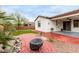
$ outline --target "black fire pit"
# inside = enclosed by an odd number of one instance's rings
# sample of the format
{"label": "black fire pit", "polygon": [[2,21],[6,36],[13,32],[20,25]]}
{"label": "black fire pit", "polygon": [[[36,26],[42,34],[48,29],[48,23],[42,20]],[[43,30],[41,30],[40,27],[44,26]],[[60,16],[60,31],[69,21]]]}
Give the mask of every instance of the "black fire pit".
{"label": "black fire pit", "polygon": [[34,38],[36,39],[31,40],[30,45],[30,49],[34,51],[39,51],[39,50],[43,44],[43,40],[39,38]]}

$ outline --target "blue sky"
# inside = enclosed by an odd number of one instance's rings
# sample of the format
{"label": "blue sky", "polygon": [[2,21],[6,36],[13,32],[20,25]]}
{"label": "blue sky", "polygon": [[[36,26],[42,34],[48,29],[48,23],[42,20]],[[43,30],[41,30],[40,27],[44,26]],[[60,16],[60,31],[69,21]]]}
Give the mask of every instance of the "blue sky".
{"label": "blue sky", "polygon": [[31,21],[34,21],[35,19],[38,15],[47,16],[53,16],[64,13],[65,12],[71,11],[72,10],[79,9],[79,6],[77,5],[73,6],[75,5],[71,6],[59,5],[5,5],[1,6],[2,10],[6,11],[8,13],[18,12],[24,16]]}

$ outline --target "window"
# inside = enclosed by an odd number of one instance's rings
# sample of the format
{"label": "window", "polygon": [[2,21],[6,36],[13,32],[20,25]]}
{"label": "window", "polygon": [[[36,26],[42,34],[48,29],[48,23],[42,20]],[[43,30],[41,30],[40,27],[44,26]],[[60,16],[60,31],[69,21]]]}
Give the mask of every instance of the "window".
{"label": "window", "polygon": [[28,24],[24,24],[24,26],[28,26]]}
{"label": "window", "polygon": [[41,27],[41,24],[39,20],[38,23],[38,27]]}
{"label": "window", "polygon": [[74,27],[79,27],[79,20],[75,20],[73,21]]}

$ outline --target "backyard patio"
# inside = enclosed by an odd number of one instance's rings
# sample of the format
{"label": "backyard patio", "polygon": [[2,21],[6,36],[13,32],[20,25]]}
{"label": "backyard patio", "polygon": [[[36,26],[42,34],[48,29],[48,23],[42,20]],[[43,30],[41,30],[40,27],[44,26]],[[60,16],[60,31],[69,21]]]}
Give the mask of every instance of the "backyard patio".
{"label": "backyard patio", "polygon": [[[79,53],[79,39],[77,38],[72,37],[59,34],[55,33],[53,33],[51,40],[53,41],[49,41],[49,37],[46,37],[42,35],[41,37],[39,34],[23,34],[16,37],[19,37],[22,41],[22,48],[20,52],[21,53]],[[42,48],[41,47],[40,51],[32,51],[29,46],[29,42],[34,38],[42,38],[44,40],[44,44]]]}
{"label": "backyard patio", "polygon": [[[23,53],[52,53],[56,51],[53,45],[53,43],[49,42],[47,38],[45,37],[38,36],[37,34],[25,34],[17,36],[18,37],[22,40],[22,48],[20,52]],[[29,44],[32,39],[34,39],[35,38],[39,38],[43,39],[44,42],[42,48],[38,51],[33,51],[31,50],[29,45],[31,44]]]}
{"label": "backyard patio", "polygon": [[[77,30],[74,27],[74,31],[68,31],[66,30],[70,30],[70,25],[68,28],[68,24],[71,22],[67,22],[71,20],[70,18],[67,18],[68,21],[66,22],[61,22],[64,24],[63,26],[63,30],[62,28],[58,28],[57,31],[52,31],[57,29],[52,27],[52,28],[50,27],[56,24],[52,23],[51,18],[49,17],[39,16],[37,17],[35,22],[32,22],[28,21],[28,19],[23,16],[22,15],[22,14],[17,13],[13,13],[9,15],[5,14],[7,13],[3,11],[0,11],[0,53],[65,53],[63,52],[67,53],[71,53],[76,52],[74,53],[78,52],[79,54],[79,34],[78,32],[79,24],[78,22],[77,25],[78,25],[77,28],[78,26]],[[58,22],[56,19],[55,22],[56,23],[57,27],[59,23],[56,22]],[[41,20],[42,22],[42,23],[39,21],[37,20]],[[41,40],[36,40],[34,39],[38,39],[37,38]],[[74,24],[77,24],[75,22],[74,20]],[[43,25],[41,28],[41,24]],[[77,32],[73,32],[76,30]],[[61,21],[59,19],[60,23]],[[37,50],[32,50],[35,49]],[[77,22],[77,20],[75,21]],[[56,27],[55,25],[54,27]],[[59,27],[61,27],[60,25]],[[79,19],[78,21],[79,22]],[[59,29],[61,30],[58,30]]]}
{"label": "backyard patio", "polygon": [[[15,30],[17,31],[13,32],[13,36],[17,38],[19,38],[19,39],[21,43],[20,47],[17,46],[15,47],[20,49],[18,50],[17,48],[16,51],[15,53],[65,53],[63,52],[68,53],[79,53],[79,42],[78,33],[66,32],[56,32],[48,33],[40,32],[32,29],[28,29],[26,30]],[[34,39],[35,38],[41,38],[44,42],[43,41],[43,46],[37,51],[35,51],[31,50],[30,45],[30,41]],[[15,42],[16,39],[12,42],[12,43]],[[9,43],[11,44],[11,42]],[[13,46],[15,46],[14,44]]]}

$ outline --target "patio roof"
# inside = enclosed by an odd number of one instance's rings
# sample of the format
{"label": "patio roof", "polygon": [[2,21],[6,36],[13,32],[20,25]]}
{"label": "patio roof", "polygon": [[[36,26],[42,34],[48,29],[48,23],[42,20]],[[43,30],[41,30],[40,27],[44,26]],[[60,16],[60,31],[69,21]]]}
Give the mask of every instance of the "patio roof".
{"label": "patio roof", "polygon": [[75,16],[79,15],[79,9],[65,13],[55,16],[52,17],[52,20],[56,20],[66,18]]}

